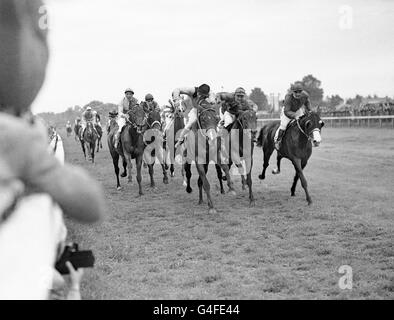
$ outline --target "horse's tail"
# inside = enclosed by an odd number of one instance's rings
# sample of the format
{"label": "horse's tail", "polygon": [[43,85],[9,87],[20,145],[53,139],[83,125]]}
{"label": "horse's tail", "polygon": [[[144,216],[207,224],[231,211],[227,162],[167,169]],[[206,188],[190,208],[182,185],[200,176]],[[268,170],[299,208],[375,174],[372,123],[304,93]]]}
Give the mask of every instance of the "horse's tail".
{"label": "horse's tail", "polygon": [[257,140],[257,147],[263,147],[264,143],[264,139],[266,127],[264,125],[260,130]]}

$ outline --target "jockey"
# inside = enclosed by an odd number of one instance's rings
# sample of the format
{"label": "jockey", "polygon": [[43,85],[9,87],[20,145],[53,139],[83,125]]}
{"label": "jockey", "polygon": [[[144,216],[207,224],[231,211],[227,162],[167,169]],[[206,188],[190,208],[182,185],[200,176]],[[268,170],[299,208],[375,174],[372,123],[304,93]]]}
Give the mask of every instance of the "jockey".
{"label": "jockey", "polygon": [[96,121],[100,119],[100,118],[95,110],[94,112],[90,106],[89,105],[83,113],[82,112],[82,116],[81,127],[82,125],[81,134],[81,140],[82,138],[88,122],[91,122],[93,125],[94,131],[95,129],[97,133],[96,126],[100,122]]}
{"label": "jockey", "polygon": [[247,98],[245,89],[238,87],[233,94],[229,93],[221,93],[216,96],[216,101],[223,104],[220,110],[220,118],[221,116],[220,126],[227,128],[234,122],[240,111],[244,111],[251,110],[257,112],[258,108],[256,104],[251,100]]}
{"label": "jockey", "polygon": [[149,113],[155,110],[160,110],[160,108],[158,104],[154,99],[153,95],[151,94],[147,94],[145,97],[145,101],[142,101],[140,105],[141,105],[146,113]]}
{"label": "jockey", "polygon": [[184,138],[188,134],[192,127],[197,121],[198,111],[198,107],[200,107],[202,102],[206,102],[208,98],[212,98],[212,94],[210,94],[210,88],[207,84],[203,84],[199,87],[187,88],[178,88],[173,91],[172,95],[174,102],[175,108],[179,108],[181,101],[181,94],[189,96],[191,100],[191,106],[185,110],[185,114],[186,122],[185,127],[182,131],[179,138],[178,142],[175,147],[181,144]]}
{"label": "jockey", "polygon": [[138,106],[138,101],[134,96],[134,91],[129,88],[125,90],[125,96],[121,101],[118,106],[118,131],[115,133],[114,138],[114,146],[116,149],[120,140],[120,134],[122,129],[126,123],[126,119],[128,116],[127,114],[129,110],[130,110],[136,106]]}
{"label": "jockey", "polygon": [[308,93],[303,90],[303,85],[301,82],[297,82],[291,86],[290,93],[286,95],[282,109],[280,117],[281,122],[278,131],[276,132],[274,140],[276,149],[279,150],[281,145],[281,141],[287,127],[291,120],[295,119],[297,120],[304,115],[305,111],[310,112],[311,110],[311,106]]}

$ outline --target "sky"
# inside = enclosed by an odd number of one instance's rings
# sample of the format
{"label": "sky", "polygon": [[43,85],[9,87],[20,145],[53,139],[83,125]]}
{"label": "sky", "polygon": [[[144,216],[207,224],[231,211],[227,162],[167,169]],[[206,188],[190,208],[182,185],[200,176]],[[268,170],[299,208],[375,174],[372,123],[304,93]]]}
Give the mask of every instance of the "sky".
{"label": "sky", "polygon": [[283,97],[291,83],[311,73],[321,81],[325,95],[338,94],[345,98],[361,95],[394,96],[394,1],[382,0],[175,0],[46,0],[48,14],[50,57],[45,83],[33,106],[33,112],[53,111],[60,112],[76,105],[83,106],[93,100],[117,103],[123,98],[125,89],[130,87],[134,90],[136,99],[142,100],[147,93],[152,93],[159,104],[165,104],[171,96],[172,90],[178,87],[191,87],[206,83],[211,86],[212,91],[234,91],[236,87],[243,86],[248,92],[255,87],[260,87],[268,95],[272,93],[279,94]]}

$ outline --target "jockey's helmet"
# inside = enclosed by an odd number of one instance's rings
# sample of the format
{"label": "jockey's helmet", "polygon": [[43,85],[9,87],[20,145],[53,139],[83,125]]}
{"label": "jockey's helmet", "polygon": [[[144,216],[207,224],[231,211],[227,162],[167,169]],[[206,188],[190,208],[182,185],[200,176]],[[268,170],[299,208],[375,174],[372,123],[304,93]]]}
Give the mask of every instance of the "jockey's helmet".
{"label": "jockey's helmet", "polygon": [[235,90],[235,95],[240,95],[245,96],[246,94],[246,92],[244,88],[240,87]]}
{"label": "jockey's helmet", "polygon": [[91,111],[92,109],[91,105],[90,107],[89,105],[86,109],[86,111]]}
{"label": "jockey's helmet", "polygon": [[154,100],[154,98],[152,94],[147,94],[145,97],[145,101],[150,102]]}
{"label": "jockey's helmet", "polygon": [[130,93],[134,94],[134,92],[131,88],[127,88],[125,91],[125,94]]}
{"label": "jockey's helmet", "polygon": [[202,85],[198,87],[197,92],[200,96],[209,96],[210,90],[210,89],[209,85],[205,84],[202,84]]}

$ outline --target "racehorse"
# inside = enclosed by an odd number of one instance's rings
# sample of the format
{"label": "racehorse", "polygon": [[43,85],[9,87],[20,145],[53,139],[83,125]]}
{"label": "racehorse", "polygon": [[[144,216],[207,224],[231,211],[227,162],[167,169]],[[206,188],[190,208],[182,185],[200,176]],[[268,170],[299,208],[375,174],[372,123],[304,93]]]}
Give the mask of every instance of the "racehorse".
{"label": "racehorse", "polygon": [[[209,214],[213,214],[216,213],[210,194],[210,185],[206,176],[208,169],[209,162],[213,160],[217,164],[224,170],[227,179],[227,183],[230,191],[234,193],[233,185],[231,181],[229,170],[229,166],[222,161],[220,152],[218,152],[217,135],[218,114],[217,109],[213,106],[209,106],[211,107],[199,108],[197,124],[188,135],[185,143],[187,146],[187,158],[184,165],[187,181],[186,191],[191,194],[192,190],[190,183],[192,174],[191,171],[191,161],[195,161],[197,170],[199,175],[198,183],[199,191],[199,205],[203,204],[203,196],[202,189],[206,192],[209,210]],[[214,158],[211,157],[213,154]]]}
{"label": "racehorse", "polygon": [[120,190],[121,188],[119,177],[119,157],[121,157],[122,158],[123,168],[124,169],[122,175],[121,173],[121,177],[126,177],[127,175],[127,163],[125,157],[123,153],[122,145],[119,143],[117,148],[115,150],[114,143],[114,136],[118,129],[118,124],[115,118],[111,118],[110,120],[109,127],[109,131],[107,137],[107,141],[109,149],[113,162],[113,164],[117,180],[117,190]]}
{"label": "racehorse", "polygon": [[102,127],[96,124],[95,127],[96,131],[98,135],[97,144],[97,151],[98,153],[101,147],[101,149],[103,148],[101,138],[102,140],[103,132]]}
{"label": "racehorse", "polygon": [[[296,171],[293,183],[291,189],[291,196],[295,196],[296,185],[299,179],[305,192],[308,205],[312,205],[312,200],[309,193],[306,179],[303,172],[312,153],[312,144],[317,147],[321,141],[321,130],[324,125],[324,123],[316,112],[310,112],[300,118],[290,123],[282,140],[280,149],[277,153],[277,168],[271,172],[274,174],[280,174],[280,163],[282,158],[286,158],[291,161]],[[264,160],[263,170],[258,179],[265,179],[266,170],[269,165],[269,160],[274,150],[274,137],[279,125],[277,122],[272,122],[263,126],[259,133],[258,142],[258,146],[263,148]]]}
{"label": "racehorse", "polygon": [[144,131],[147,127],[147,120],[148,118],[142,107],[135,107],[128,112],[128,119],[126,119],[126,124],[122,131],[120,136],[123,152],[127,163],[128,171],[128,181],[132,183],[131,167],[132,169],[132,159],[135,159],[137,171],[137,180],[139,187],[139,195],[142,196],[143,194],[141,182],[142,180],[141,170],[145,146],[143,136]]}
{"label": "racehorse", "polygon": [[48,128],[49,140],[49,151],[54,154],[57,159],[63,164],[64,164],[64,158],[65,156],[63,144],[62,140],[60,136],[57,132],[55,127],[51,126]]}
{"label": "racehorse", "polygon": [[77,122],[74,126],[74,129],[75,139],[77,142],[81,142],[80,131],[82,127],[81,124],[77,124]]}
{"label": "racehorse", "polygon": [[[174,163],[176,151],[175,146],[178,141],[179,134],[181,130],[185,127],[183,112],[176,108],[174,106],[170,100],[171,107],[172,107],[174,111],[173,116],[174,117],[171,124],[167,129],[165,133],[167,141],[164,144],[164,157],[166,169],[168,169],[167,161],[170,160],[170,167],[169,165],[170,173],[170,177],[174,177],[175,168]],[[180,156],[184,159],[184,151],[182,147],[180,149]],[[184,178],[184,168],[182,165],[182,177]],[[184,186],[186,184],[185,178],[184,180]]]}
{"label": "racehorse", "polygon": [[[97,132],[94,128],[94,127],[93,123],[89,121],[90,122],[87,122],[85,131],[83,133],[83,138],[82,147],[84,154],[86,160],[86,151],[88,152],[88,157],[94,164],[95,153],[95,149],[98,138],[98,136]],[[85,150],[85,146],[86,148],[87,150]]]}
{"label": "racehorse", "polygon": [[[147,128],[152,131],[149,131],[152,139],[149,141],[145,141],[146,138],[144,134],[144,142],[147,147],[147,152],[152,149],[150,148],[154,142],[154,147],[150,155],[153,157],[157,157],[161,165],[163,173],[163,183],[168,185],[168,180],[167,171],[164,163],[163,152],[163,140],[162,131],[161,116],[159,111],[155,110],[148,113],[147,124]],[[153,188],[155,187],[154,176],[154,162],[155,158],[151,161],[145,161],[148,165],[150,178],[151,182],[151,187]],[[143,158],[147,158],[147,154],[145,153]]]}
{"label": "racehorse", "polygon": [[[227,138],[226,148],[222,150],[229,150],[229,155],[225,155],[229,157],[229,168],[234,163],[237,167],[242,180],[242,189],[245,190],[247,184],[249,191],[249,198],[250,206],[254,206],[255,201],[252,189],[252,180],[251,173],[253,165],[253,159],[254,143],[257,130],[257,118],[256,113],[252,110],[241,111],[231,127],[229,134],[225,134],[224,139],[225,141]],[[218,178],[222,189],[222,174],[220,168],[217,168]],[[245,167],[241,164],[244,160]]]}

